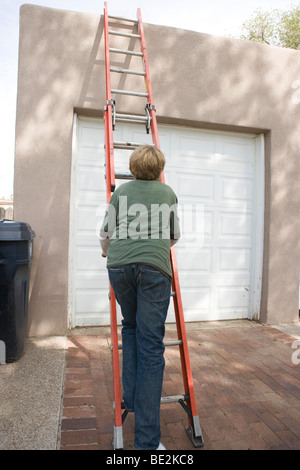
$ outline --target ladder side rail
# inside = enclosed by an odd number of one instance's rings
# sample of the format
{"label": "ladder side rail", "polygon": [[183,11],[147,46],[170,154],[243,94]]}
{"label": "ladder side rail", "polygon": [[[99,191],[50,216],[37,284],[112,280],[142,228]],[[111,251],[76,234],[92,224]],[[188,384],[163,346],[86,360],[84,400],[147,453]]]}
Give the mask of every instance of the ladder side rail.
{"label": "ladder side rail", "polygon": [[110,294],[111,316],[111,333],[112,351],[113,373],[114,391],[115,413],[115,426],[118,427],[122,426],[121,398],[121,388],[119,368],[119,362],[118,339],[117,323],[116,302],[114,291],[110,285]]}
{"label": "ladder side rail", "polygon": [[149,112],[150,112],[152,137],[154,145],[159,148],[160,148],[157,126],[156,114],[154,104],[153,98],[152,87],[150,78],[150,74],[147,55],[145,39],[144,31],[141,14],[141,10],[138,8],[138,31],[141,37],[140,39],[141,43],[141,50],[143,54],[144,61],[145,75],[145,80],[146,90],[148,94],[148,103],[150,107]]}
{"label": "ladder side rail", "polygon": [[[106,105],[104,109],[106,157],[106,171],[107,203],[109,203],[110,198],[115,186],[114,159],[113,138],[112,113],[111,87],[110,74],[109,38],[108,31],[108,20],[107,1],[104,4],[104,25],[105,47],[105,62],[106,84]],[[119,360],[118,341],[116,302],[115,295],[111,285],[109,286],[111,334],[112,352],[113,378],[114,408],[114,448],[123,448],[122,420],[121,397],[120,368]]]}
{"label": "ladder side rail", "polygon": [[109,125],[108,118],[108,114],[106,110],[106,106],[105,105],[104,117],[105,137],[105,160],[106,170],[105,174],[106,180],[106,184],[107,204],[108,204],[110,199],[111,193],[111,188],[110,169],[110,156],[109,145],[108,132],[109,134],[108,125]]}
{"label": "ladder side rail", "polygon": [[[187,372],[185,362],[185,358],[183,348],[183,342],[181,328],[179,322],[180,322],[179,317],[179,307],[177,302],[176,295],[173,298],[173,303],[175,314],[176,323],[177,337],[181,344],[179,348],[182,377],[185,395],[189,397],[189,386],[187,376]],[[176,282],[174,278],[174,272],[173,275],[172,284],[172,288],[175,292],[177,290],[176,286]],[[189,416],[188,417],[189,423],[191,426],[191,420]],[[190,405],[189,408],[191,409]]]}
{"label": "ladder side rail", "polygon": [[[179,340],[182,340],[182,344],[180,347],[180,352],[183,377],[183,381],[185,389],[185,393],[189,395],[190,399],[189,403],[193,416],[197,416],[197,410],[194,392],[193,381],[190,364],[188,348],[184,321],[178,274],[175,250],[173,246],[171,249],[171,262],[173,274],[173,284],[176,295],[173,299],[176,318],[177,331]],[[157,125],[156,114],[154,104],[148,61],[143,24],[140,9],[138,9],[138,23],[139,33],[141,37],[141,48],[144,58],[145,76],[146,90],[148,93],[148,102],[150,106],[151,126],[152,137],[154,145],[160,148]],[[163,172],[160,179],[161,183],[165,183],[165,178]],[[190,425],[192,425],[192,423],[189,416]]]}
{"label": "ladder side rail", "polygon": [[180,352],[183,375],[183,380],[185,389],[185,393],[189,395],[189,403],[190,407],[193,417],[197,417],[197,409],[191,368],[189,354],[185,325],[182,302],[179,283],[179,279],[175,252],[175,248],[173,246],[171,249],[171,262],[173,274],[173,287],[176,294],[173,299],[176,318],[176,322],[178,337],[179,340],[182,340],[182,344],[180,347]]}
{"label": "ladder side rail", "polygon": [[105,108],[106,120],[106,128],[105,130],[107,135],[106,150],[107,160],[106,177],[109,181],[110,186],[109,195],[115,188],[114,156],[113,138],[112,117],[112,107],[111,90],[110,67],[109,41],[108,24],[108,18],[107,1],[104,4],[104,27],[105,49],[105,65],[106,87],[106,104]]}

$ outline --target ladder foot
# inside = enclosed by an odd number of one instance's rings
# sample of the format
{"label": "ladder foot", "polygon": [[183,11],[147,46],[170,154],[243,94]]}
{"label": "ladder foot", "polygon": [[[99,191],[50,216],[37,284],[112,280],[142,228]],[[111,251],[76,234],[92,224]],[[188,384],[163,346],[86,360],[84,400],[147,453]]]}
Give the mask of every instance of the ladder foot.
{"label": "ladder foot", "polygon": [[191,440],[193,444],[194,447],[203,447],[204,445],[204,443],[202,435],[198,436],[195,435],[195,432],[193,426],[189,425],[186,429],[187,434]]}
{"label": "ladder foot", "polygon": [[204,445],[204,441],[202,435],[196,436],[195,433],[194,429],[192,425],[189,425],[186,429],[186,431],[188,435],[194,446],[195,447],[197,448],[205,446]]}
{"label": "ladder foot", "polygon": [[123,450],[123,437],[122,426],[114,426],[114,434],[112,442],[112,447],[113,445],[114,450]]}

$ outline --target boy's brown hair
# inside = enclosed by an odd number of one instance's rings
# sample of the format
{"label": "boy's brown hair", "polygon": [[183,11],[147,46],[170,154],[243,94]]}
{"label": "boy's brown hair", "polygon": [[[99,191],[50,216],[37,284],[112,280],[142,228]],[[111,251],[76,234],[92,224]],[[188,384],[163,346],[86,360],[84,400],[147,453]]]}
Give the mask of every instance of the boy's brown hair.
{"label": "boy's brown hair", "polygon": [[130,158],[129,166],[131,172],[136,179],[143,180],[157,180],[162,172],[164,168],[165,164],[165,158],[162,152],[157,147],[150,145],[143,145],[134,150]]}

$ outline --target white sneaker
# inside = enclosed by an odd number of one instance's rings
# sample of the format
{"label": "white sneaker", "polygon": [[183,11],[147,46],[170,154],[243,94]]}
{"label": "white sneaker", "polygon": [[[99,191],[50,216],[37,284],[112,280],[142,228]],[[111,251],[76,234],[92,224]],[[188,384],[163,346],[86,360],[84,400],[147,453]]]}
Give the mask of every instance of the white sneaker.
{"label": "white sneaker", "polygon": [[166,450],[165,446],[160,442],[158,448],[155,450]]}

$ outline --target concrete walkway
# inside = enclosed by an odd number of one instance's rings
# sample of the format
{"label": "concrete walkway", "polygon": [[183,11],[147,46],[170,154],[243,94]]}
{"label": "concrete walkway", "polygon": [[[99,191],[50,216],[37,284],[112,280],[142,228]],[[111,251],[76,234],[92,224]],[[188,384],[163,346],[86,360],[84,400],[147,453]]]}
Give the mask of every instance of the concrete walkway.
{"label": "concrete walkway", "polygon": [[25,351],[18,361],[0,366],[0,449],[13,450],[52,450],[57,448],[58,430],[60,419],[60,413],[65,364],[66,338],[62,337],[48,337],[44,338],[32,338],[27,340]]}
{"label": "concrete walkway", "polygon": [[[248,321],[196,323],[186,325],[198,412],[206,446],[198,450],[241,449],[300,449],[300,342],[300,324],[271,327]],[[24,355],[14,363],[0,366],[0,449],[17,449],[63,450],[72,449],[87,450],[96,449],[111,450],[113,427],[112,392],[112,376],[109,328],[75,329],[69,337],[32,338],[28,340]],[[187,420],[186,412],[177,404],[162,405],[161,416],[162,441],[168,450],[195,450],[185,431]],[[183,388],[178,347],[168,347],[165,354],[166,364],[164,384],[164,395],[183,394]],[[132,451],[134,417],[130,413],[123,424],[124,448]],[[166,339],[176,339],[176,334],[174,325],[167,325]]]}

